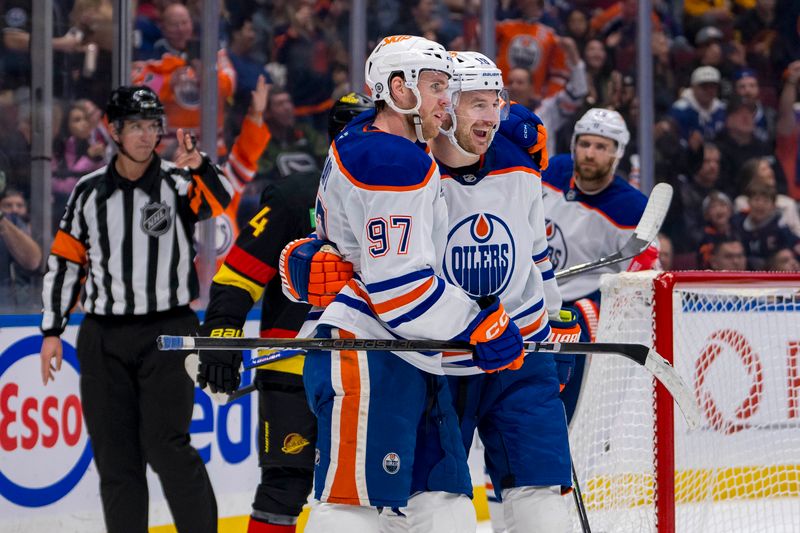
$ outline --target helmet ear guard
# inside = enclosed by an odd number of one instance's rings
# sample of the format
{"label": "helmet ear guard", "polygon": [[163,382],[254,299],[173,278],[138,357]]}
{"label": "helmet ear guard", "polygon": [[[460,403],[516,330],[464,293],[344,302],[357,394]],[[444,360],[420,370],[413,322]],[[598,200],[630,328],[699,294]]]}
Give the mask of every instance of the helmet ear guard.
{"label": "helmet ear guard", "polygon": [[[395,35],[383,38],[370,55],[365,64],[365,78],[374,102],[384,101],[390,108],[399,113],[413,115],[417,137],[420,142],[424,142],[419,114],[421,98],[417,84],[422,71],[429,70],[442,72],[451,78],[453,74],[453,64],[450,55],[442,45],[421,37],[406,35]],[[412,91],[416,99],[416,105],[410,109],[399,108],[391,96],[391,80],[400,73],[403,77],[405,87]]]}

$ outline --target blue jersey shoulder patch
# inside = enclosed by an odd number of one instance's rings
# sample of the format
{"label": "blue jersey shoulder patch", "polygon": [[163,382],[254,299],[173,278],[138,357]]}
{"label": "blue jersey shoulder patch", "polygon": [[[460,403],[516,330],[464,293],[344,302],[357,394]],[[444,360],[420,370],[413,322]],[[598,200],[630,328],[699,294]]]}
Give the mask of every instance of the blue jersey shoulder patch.
{"label": "blue jersey shoulder patch", "polygon": [[358,127],[352,123],[348,130],[335,139],[334,148],[340,168],[356,186],[372,189],[398,190],[418,188],[424,186],[430,176],[434,162],[419,146],[405,138],[370,129],[368,124]]}

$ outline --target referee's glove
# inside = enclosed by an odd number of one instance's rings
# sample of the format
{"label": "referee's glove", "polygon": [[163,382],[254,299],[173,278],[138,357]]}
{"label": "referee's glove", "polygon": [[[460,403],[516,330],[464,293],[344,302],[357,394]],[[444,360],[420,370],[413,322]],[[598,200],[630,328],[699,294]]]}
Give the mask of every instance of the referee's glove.
{"label": "referee's glove", "polygon": [[[198,368],[197,385],[202,389],[208,386],[212,393],[220,392],[230,394],[236,391],[239,387],[241,380],[239,369],[242,362],[242,354],[240,350],[232,351],[204,350],[199,352],[200,363]],[[220,337],[243,337],[242,329],[228,328],[220,328],[207,329],[201,327],[201,336]]]}

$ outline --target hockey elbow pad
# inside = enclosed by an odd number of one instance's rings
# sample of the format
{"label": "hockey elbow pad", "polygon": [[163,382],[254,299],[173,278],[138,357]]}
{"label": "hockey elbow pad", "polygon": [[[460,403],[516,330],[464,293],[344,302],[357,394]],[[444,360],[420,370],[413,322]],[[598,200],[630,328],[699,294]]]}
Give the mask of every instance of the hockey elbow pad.
{"label": "hockey elbow pad", "polygon": [[308,303],[315,306],[324,307],[330,304],[338,293],[354,275],[352,264],[343,260],[331,242],[312,237],[293,240],[282,249],[279,261],[279,272],[284,293],[295,301]]}

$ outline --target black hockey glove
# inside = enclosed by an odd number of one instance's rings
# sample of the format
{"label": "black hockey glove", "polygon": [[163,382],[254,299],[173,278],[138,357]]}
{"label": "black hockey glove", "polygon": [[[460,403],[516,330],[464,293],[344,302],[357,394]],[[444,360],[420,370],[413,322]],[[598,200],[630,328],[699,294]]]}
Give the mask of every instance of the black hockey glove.
{"label": "black hockey glove", "polygon": [[[242,362],[242,354],[240,350],[232,351],[206,350],[198,352],[200,361],[197,378],[197,384],[202,390],[207,385],[212,393],[220,392],[230,394],[236,391],[239,387],[241,380],[239,369]],[[211,329],[201,326],[200,336],[221,337],[242,337],[243,333],[241,329],[219,327]]]}

